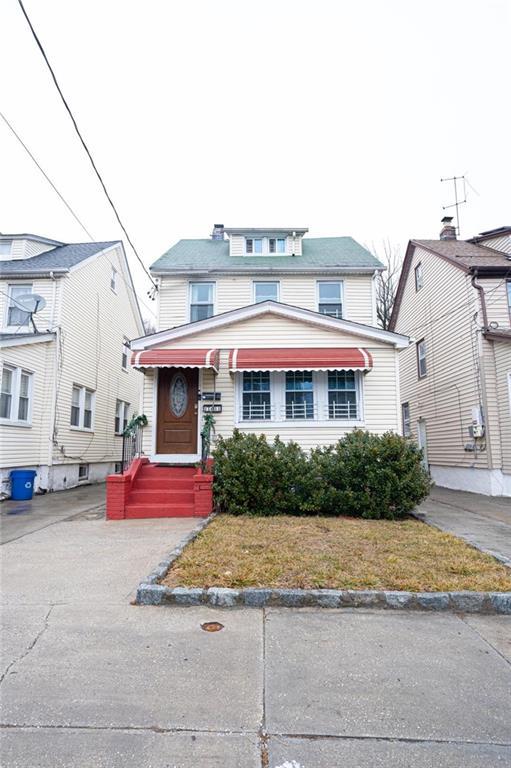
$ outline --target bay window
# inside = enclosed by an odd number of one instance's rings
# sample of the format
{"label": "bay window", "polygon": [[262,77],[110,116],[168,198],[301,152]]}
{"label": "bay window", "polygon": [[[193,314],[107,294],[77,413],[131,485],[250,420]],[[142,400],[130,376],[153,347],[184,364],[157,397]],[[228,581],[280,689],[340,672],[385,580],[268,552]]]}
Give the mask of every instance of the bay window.
{"label": "bay window", "polygon": [[4,364],[1,371],[0,404],[0,419],[4,421],[24,426],[30,425],[31,416],[33,373],[18,367]]}
{"label": "bay window", "polygon": [[190,322],[211,318],[214,314],[214,283],[210,282],[194,282],[190,284]]}
{"label": "bay window", "polygon": [[260,421],[286,423],[292,421],[321,422],[325,425],[331,422],[363,423],[362,397],[363,375],[361,371],[305,371],[245,371],[236,374],[236,382],[238,423]]}

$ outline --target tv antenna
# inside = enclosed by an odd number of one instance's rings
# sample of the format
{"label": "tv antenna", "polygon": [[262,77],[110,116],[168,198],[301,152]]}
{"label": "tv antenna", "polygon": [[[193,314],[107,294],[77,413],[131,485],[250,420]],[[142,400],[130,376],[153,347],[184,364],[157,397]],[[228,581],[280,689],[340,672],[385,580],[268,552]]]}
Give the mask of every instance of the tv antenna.
{"label": "tv antenna", "polygon": [[33,293],[25,293],[16,298],[16,303],[21,310],[29,314],[29,320],[33,327],[35,333],[39,333],[32,315],[44,309],[46,305],[46,301],[43,296]]}
{"label": "tv antenna", "polygon": [[[466,178],[464,174],[463,176],[456,176],[440,179],[441,182],[453,182],[455,203],[441,207],[445,210],[455,207],[456,211],[456,229],[458,237],[460,236],[459,206],[467,202],[466,193]],[[458,190],[458,182],[462,182],[463,194],[463,200],[458,200],[458,191],[460,191],[460,198],[462,189]]]}

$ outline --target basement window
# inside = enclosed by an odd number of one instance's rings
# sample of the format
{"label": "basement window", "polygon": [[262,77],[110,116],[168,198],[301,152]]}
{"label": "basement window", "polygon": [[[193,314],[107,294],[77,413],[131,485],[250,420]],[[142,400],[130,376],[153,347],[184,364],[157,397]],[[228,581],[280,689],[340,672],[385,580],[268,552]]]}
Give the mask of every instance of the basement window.
{"label": "basement window", "polygon": [[87,464],[80,464],[78,467],[78,479],[79,481],[86,480],[89,478],[89,465]]}

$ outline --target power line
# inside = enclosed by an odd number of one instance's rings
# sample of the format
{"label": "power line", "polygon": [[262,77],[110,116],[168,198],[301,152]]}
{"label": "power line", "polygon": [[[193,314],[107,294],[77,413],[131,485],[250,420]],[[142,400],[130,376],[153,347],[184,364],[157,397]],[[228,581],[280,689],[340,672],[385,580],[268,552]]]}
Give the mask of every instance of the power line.
{"label": "power line", "polygon": [[47,174],[33,154],[9,121],[4,114],[0,110],[0,116],[24,149],[61,200],[91,241],[96,240],[87,229],[71,206],[57,188],[55,184]]}
{"label": "power line", "polygon": [[78,127],[77,123],[69,105],[66,100],[61,89],[53,69],[49,61],[43,46],[37,35],[23,4],[22,0],[17,0],[37,45],[49,70],[54,83],[81,143],[87,155],[109,203],[124,234],[134,253],[153,286],[156,291],[157,286],[145,265],[133,243],[120,217],[87,145]]}

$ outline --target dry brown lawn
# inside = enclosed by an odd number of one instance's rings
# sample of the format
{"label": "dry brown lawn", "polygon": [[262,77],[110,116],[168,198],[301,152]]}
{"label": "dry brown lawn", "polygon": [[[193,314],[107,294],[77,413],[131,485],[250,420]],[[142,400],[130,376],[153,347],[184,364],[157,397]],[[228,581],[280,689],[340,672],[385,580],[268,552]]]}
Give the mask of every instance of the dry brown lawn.
{"label": "dry brown lawn", "polygon": [[423,591],[473,590],[480,591],[511,591],[511,571],[491,557],[479,552],[451,534],[443,533],[415,519],[399,521],[373,521],[341,517],[240,517],[220,514],[186,549],[162,582],[167,586],[224,587],[238,588],[245,587],[368,589]]}

